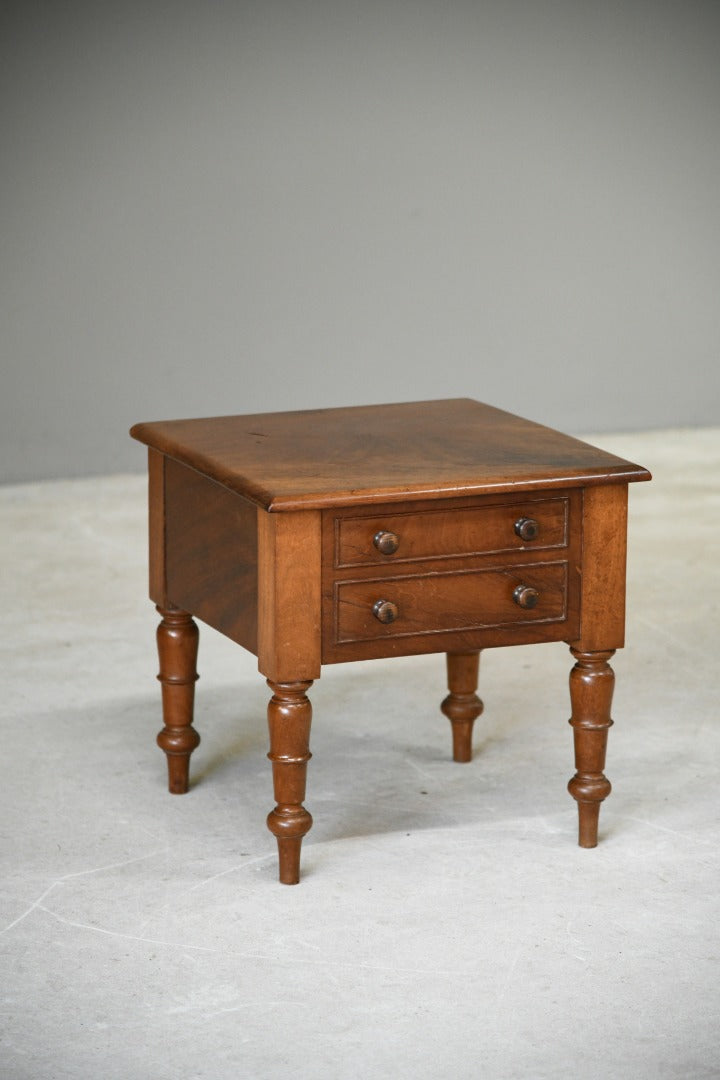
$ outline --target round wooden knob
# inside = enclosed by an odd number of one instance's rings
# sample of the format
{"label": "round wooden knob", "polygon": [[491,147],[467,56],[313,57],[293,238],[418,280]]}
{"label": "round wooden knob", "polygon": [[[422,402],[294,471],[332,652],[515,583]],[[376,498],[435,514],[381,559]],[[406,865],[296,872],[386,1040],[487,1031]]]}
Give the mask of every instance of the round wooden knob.
{"label": "round wooden knob", "polygon": [[399,544],[399,539],[395,533],[388,531],[381,530],[376,533],[373,540],[374,545],[382,554],[389,555],[393,554],[397,551]]}
{"label": "round wooden knob", "polygon": [[531,609],[535,607],[539,599],[539,592],[532,587],[520,584],[515,589],[513,593],[513,600],[518,606],[524,609]]}
{"label": "round wooden knob", "polygon": [[533,518],[521,517],[515,524],[514,529],[517,535],[525,541],[530,541],[535,539],[539,536],[540,527],[539,522]]}
{"label": "round wooden knob", "polygon": [[377,600],[373,606],[373,614],[381,623],[388,624],[393,622],[398,616],[398,608],[393,602],[385,600]]}

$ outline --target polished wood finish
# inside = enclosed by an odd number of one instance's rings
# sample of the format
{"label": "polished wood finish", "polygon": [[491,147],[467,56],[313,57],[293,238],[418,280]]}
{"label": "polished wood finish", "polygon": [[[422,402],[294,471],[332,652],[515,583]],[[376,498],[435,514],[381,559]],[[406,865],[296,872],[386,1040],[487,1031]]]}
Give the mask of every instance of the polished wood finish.
{"label": "polished wood finish", "polygon": [[[534,491],[510,500],[507,495],[455,500],[419,501],[401,515],[394,505],[323,510],[323,664],[427,652],[464,652],[510,644],[546,641],[571,640],[579,636],[583,491],[570,490],[551,500]],[[425,542],[419,534],[409,559],[400,550],[392,557],[373,556],[372,538],[378,522],[394,519],[405,536],[416,536],[416,516],[431,535]],[[544,523],[544,536],[526,544],[516,535],[515,523],[530,512]],[[546,586],[539,608],[521,610],[513,597],[517,586],[533,587],[542,583]],[[387,629],[378,625],[371,612],[378,598],[396,605],[398,616]],[[342,544],[346,523],[350,528],[353,545]],[[435,553],[420,559],[419,551]]]}
{"label": "polished wood finish", "polygon": [[200,736],[193,727],[194,691],[198,675],[196,669],[199,633],[197,625],[187,612],[175,609],[158,609],[162,619],[157,629],[157,643],[160,666],[158,678],[161,683],[164,726],[157,738],[157,743],[167,756],[169,791],[174,794],[186,794],[189,784],[189,760],[194,749],[199,745]]}
{"label": "polished wood finish", "polygon": [[165,468],[165,574],[167,595],[176,606],[192,611],[195,615],[253,653],[257,653],[258,599],[257,588],[258,540],[257,510],[254,504],[172,459],[168,459]]}
{"label": "polished wood finish", "polygon": [[460,763],[466,763],[472,760],[472,732],[475,719],[482,713],[484,707],[482,701],[477,695],[480,655],[478,651],[466,653],[448,653],[446,657],[448,686],[450,692],[441,705],[441,709],[451,722],[453,743],[453,759]]}
{"label": "polished wood finish", "polygon": [[412,502],[422,499],[587,486],[649,479],[645,469],[554,430],[469,399],[434,401],[145,423],[132,427],[133,437],[190,466],[273,512],[384,502]]}
{"label": "polished wood finish", "polygon": [[543,530],[543,524],[535,518],[530,518],[523,516],[515,521],[514,530],[517,536],[525,542],[533,542],[537,540]]}
{"label": "polished wood finish", "polygon": [[166,457],[150,447],[148,453],[148,499],[149,521],[149,596],[156,606],[164,607],[167,603],[165,576],[165,474]]}
{"label": "polished wood finish", "polygon": [[583,531],[581,573],[582,577],[582,597],[581,636],[576,640],[570,639],[570,643],[581,651],[614,650],[624,647],[626,566],[627,508],[628,494],[627,485],[614,485],[606,487],[586,490],[583,494]]}
{"label": "polished wood finish", "polygon": [[139,424],[131,433],[150,448],[150,594],[164,617],[158,632],[165,727],[158,740],[168,755],[171,791],[187,790],[187,761],[199,738],[191,723],[197,638],[193,614],[255,653],[273,692],[268,713],[276,804],[267,821],[279,844],[281,881],[298,881],[301,840],[312,824],[304,805],[311,711],[306,691],[326,663],[436,652],[447,653],[449,693],[441,708],[452,724],[454,759],[470,761],[472,724],[483,708],[476,691],[480,649],[565,640],[577,658],[570,681],[577,770],[569,786],[579,808],[581,846],[596,843],[599,804],[611,789],[603,770],[613,678],[608,659],[624,640],[627,484],[651,478],[645,469],[555,431],[467,399],[444,401]]}
{"label": "polished wood finish", "polygon": [[582,653],[572,649],[576,662],[570,674],[570,691],[572,707],[571,723],[574,734],[576,772],[567,785],[569,792],[577,800],[579,815],[579,846],[590,848],[596,846],[598,841],[598,823],[600,803],[610,794],[611,786],[604,773],[608,731],[613,722],[610,715],[614,684],[614,673],[608,661],[613,655],[614,650],[592,653]]}
{"label": "polished wood finish", "polygon": [[388,624],[394,622],[398,617],[399,612],[396,604],[391,601],[378,599],[373,605],[372,612],[375,618],[382,624]]}
{"label": "polished wood finish", "polygon": [[[503,569],[387,576],[375,579],[337,583],[335,592],[334,640],[337,644],[389,638],[413,637],[512,625],[565,623],[567,615],[568,564],[564,561],[544,564],[526,564]],[[380,598],[395,605],[398,615],[391,621],[379,620],[373,608]],[[514,592],[518,587],[535,589],[538,597],[536,605],[530,608],[514,601]]]}
{"label": "polished wood finish", "polygon": [[536,587],[530,586],[524,583],[520,583],[515,588],[512,595],[513,601],[517,606],[526,611],[534,610],[539,604],[541,597],[541,593]]}
{"label": "polished wood finish", "polygon": [[320,677],[321,657],[321,571],[320,516],[317,512],[291,513],[279,515],[258,514],[259,544],[258,591],[259,596],[258,653],[259,669],[266,677],[278,682],[291,682],[301,679],[314,679]]}
{"label": "polished wood finish", "polygon": [[390,555],[395,554],[398,548],[399,541],[397,535],[391,532],[381,529],[376,534],[373,539],[373,543],[376,549],[383,555]]}
{"label": "polished wood finish", "polygon": [[279,878],[283,884],[297,884],[300,874],[300,853],[302,840],[312,826],[312,817],[303,805],[305,797],[307,764],[311,757],[309,741],[312,713],[311,704],[306,694],[312,682],[275,683],[268,679],[268,684],[273,692],[268,708],[268,722],[270,738],[270,751],[268,756],[271,761],[276,805],[267,818],[268,827],[277,839],[279,856]]}
{"label": "polished wood finish", "polygon": [[[400,514],[391,508],[385,514],[371,517],[339,516],[335,518],[336,528],[335,567],[342,568],[364,565],[383,566],[430,559],[523,551],[526,545],[533,550],[550,550],[567,546],[568,498],[525,503],[515,500],[489,506],[476,504],[455,509],[433,510]],[[530,508],[537,519],[537,538],[525,540],[517,533],[516,524],[529,521],[524,515]],[[384,552],[375,536],[393,536],[397,539],[392,551]]]}

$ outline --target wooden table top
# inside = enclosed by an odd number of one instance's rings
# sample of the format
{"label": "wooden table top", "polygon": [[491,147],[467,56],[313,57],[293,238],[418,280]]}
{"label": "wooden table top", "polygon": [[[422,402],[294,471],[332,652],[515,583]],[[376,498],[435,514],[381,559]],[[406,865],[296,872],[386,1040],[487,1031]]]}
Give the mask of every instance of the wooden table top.
{"label": "wooden table top", "polygon": [[270,511],[283,511],[557,488],[651,479],[648,470],[559,432],[470,399],[445,400],[140,423],[131,428],[132,437],[189,466]]}

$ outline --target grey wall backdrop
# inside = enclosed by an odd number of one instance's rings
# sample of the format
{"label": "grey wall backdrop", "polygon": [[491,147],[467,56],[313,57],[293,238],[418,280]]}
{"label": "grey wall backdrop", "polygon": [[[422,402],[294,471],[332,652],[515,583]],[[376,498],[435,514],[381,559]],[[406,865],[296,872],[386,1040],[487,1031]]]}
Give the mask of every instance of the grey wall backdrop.
{"label": "grey wall backdrop", "polygon": [[4,2],[0,16],[1,234],[2,477],[10,480],[144,469],[144,453],[125,433],[134,420],[464,395],[473,396],[573,431],[715,423],[719,401],[720,279],[720,3],[598,0],[467,2],[263,0]]}

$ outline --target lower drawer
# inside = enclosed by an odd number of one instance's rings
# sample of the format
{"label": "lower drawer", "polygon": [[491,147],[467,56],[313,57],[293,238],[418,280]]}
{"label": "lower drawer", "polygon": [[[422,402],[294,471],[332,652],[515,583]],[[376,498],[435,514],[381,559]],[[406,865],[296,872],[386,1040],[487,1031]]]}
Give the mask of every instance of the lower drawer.
{"label": "lower drawer", "polygon": [[567,618],[568,565],[566,561],[512,566],[508,568],[387,577],[335,583],[333,599],[334,617],[334,640],[336,644],[507,626],[560,622]]}

